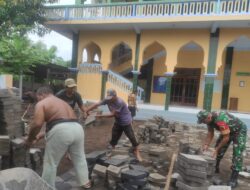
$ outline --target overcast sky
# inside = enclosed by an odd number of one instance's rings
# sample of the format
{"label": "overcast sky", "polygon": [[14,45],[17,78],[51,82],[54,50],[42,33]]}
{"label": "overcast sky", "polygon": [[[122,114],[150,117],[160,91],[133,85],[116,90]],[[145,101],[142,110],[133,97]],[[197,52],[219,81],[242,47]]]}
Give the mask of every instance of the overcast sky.
{"label": "overcast sky", "polygon": [[[52,45],[56,46],[58,50],[57,52],[57,56],[61,57],[65,60],[69,60],[71,59],[72,47],[72,41],[65,37],[53,31],[43,37],[42,38],[38,36],[33,34],[29,35],[29,37],[33,42],[41,41],[46,44],[48,48],[52,46]],[[75,4],[75,0],[59,0],[59,2],[54,5],[70,5]],[[87,0],[87,3],[91,1],[89,0]]]}

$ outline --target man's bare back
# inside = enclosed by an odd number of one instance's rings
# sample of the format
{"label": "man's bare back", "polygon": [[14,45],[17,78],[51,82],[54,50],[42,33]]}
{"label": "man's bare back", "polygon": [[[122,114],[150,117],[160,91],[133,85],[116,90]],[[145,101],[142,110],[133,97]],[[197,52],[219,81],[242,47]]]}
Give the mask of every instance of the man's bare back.
{"label": "man's bare back", "polygon": [[[49,123],[48,122],[59,119],[76,119],[76,117],[72,109],[67,103],[51,94],[52,95],[49,95],[45,98],[36,104],[36,113],[38,114],[35,114],[37,117],[42,116],[45,122]],[[41,117],[39,120],[42,119]]]}

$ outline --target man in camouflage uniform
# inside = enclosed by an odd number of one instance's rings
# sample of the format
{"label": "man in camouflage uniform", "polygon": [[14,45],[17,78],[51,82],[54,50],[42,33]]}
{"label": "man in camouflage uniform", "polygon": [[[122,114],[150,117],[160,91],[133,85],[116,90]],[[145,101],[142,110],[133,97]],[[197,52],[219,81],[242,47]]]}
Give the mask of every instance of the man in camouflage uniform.
{"label": "man in camouflage uniform", "polygon": [[237,187],[238,182],[237,182],[239,171],[243,170],[242,169],[243,157],[243,152],[245,148],[247,136],[247,127],[241,120],[229,113],[224,111],[218,112],[210,112],[203,110],[197,114],[198,119],[198,123],[202,123],[207,124],[208,132],[206,140],[203,146],[203,151],[207,150],[214,136],[214,129],[220,131],[220,135],[216,142],[215,149],[213,155],[214,159],[216,156],[216,172],[219,173],[219,164],[231,142],[233,142],[233,147],[232,170],[232,174],[228,185],[229,185],[233,188]]}

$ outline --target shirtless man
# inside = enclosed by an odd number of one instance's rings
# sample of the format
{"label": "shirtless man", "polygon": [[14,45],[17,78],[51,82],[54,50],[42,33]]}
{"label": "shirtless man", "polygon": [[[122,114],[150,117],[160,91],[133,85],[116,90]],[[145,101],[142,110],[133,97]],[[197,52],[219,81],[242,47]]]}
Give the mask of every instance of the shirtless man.
{"label": "shirtless man", "polygon": [[55,188],[55,183],[57,167],[61,159],[67,150],[69,152],[73,162],[79,182],[82,187],[86,189],[92,187],[88,177],[88,169],[85,156],[84,149],[84,132],[81,125],[77,121],[77,119],[71,107],[67,103],[60,99],[54,96],[51,89],[47,87],[40,87],[37,92],[37,98],[38,102],[35,107],[34,119],[33,119],[31,127],[27,141],[27,145],[30,145],[38,140],[44,136],[38,133],[46,121],[46,145],[44,159],[43,171],[42,178],[50,185]]}

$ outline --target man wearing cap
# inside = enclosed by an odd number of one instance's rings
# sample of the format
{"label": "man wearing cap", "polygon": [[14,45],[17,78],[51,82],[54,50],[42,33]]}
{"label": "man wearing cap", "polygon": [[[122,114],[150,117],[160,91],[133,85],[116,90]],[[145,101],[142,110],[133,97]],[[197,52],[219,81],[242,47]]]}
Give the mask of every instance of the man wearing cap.
{"label": "man wearing cap", "polygon": [[207,137],[203,146],[203,151],[206,151],[211,143],[214,136],[214,129],[220,131],[220,135],[216,142],[215,149],[213,156],[216,160],[216,173],[219,173],[219,164],[231,142],[233,142],[233,152],[232,165],[231,170],[232,168],[232,174],[230,179],[228,185],[235,189],[238,183],[237,181],[239,172],[242,170],[243,156],[243,152],[246,146],[247,132],[247,126],[238,118],[227,112],[222,111],[220,112],[210,112],[203,110],[197,114],[198,119],[198,123],[202,123],[207,124],[208,130]]}
{"label": "man wearing cap", "polygon": [[71,78],[69,78],[65,80],[65,89],[62,90],[57,93],[56,96],[61,99],[68,103],[72,108],[73,110],[77,102],[78,106],[84,114],[85,117],[85,110],[81,96],[77,91],[76,93],[76,85],[77,87],[75,80]]}
{"label": "man wearing cap", "polygon": [[107,95],[105,99],[87,108],[87,113],[92,110],[102,105],[107,105],[110,111],[110,113],[109,114],[101,115],[96,115],[96,118],[113,117],[115,118],[115,122],[112,129],[112,137],[110,143],[110,144],[114,149],[117,144],[123,132],[124,132],[129,139],[132,144],[134,149],[134,153],[136,157],[139,161],[143,161],[140,155],[138,147],[139,145],[135,137],[134,132],[131,125],[132,121],[132,117],[127,105],[121,98],[117,97],[117,93],[114,89],[110,89],[108,90],[107,91]]}

